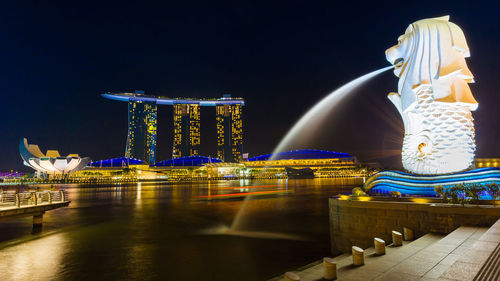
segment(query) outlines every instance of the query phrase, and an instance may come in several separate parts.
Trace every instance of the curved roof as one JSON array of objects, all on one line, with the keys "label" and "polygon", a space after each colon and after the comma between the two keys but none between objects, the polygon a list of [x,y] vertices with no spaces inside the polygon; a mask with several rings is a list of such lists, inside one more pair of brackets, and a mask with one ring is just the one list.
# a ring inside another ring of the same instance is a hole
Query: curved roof
[{"label": "curved roof", "polygon": [[202,156],[186,156],[188,157],[183,157],[166,160],[158,162],[150,166],[158,167],[179,166],[203,166],[203,164],[214,163],[218,163],[223,161],[221,159]]},{"label": "curved roof", "polygon": [[47,150],[46,154],[43,154],[37,145],[29,144],[26,138],[20,139],[19,150],[20,155],[23,160],[25,165],[37,170],[48,174],[69,173],[82,169],[90,162],[90,158],[86,157],[83,158],[78,156],[78,154],[71,154],[61,157],[57,150]]},{"label": "curved roof", "polygon": [[113,100],[129,102],[130,101],[135,101],[154,102],[159,105],[189,104],[198,104],[201,106],[212,106],[228,104],[228,105],[239,104],[244,105],[244,100],[241,98],[236,98],[224,97],[216,99],[199,99],[177,98],[158,97],[148,96],[140,94],[134,93],[106,93],[101,95],[104,97]]},{"label": "curved roof", "polygon": [[[294,150],[290,151],[280,152],[276,154],[273,160],[281,160],[302,159],[320,159],[343,158],[351,158],[352,156],[347,153],[327,151],[323,150],[307,149],[300,150]],[[247,159],[249,161],[265,161],[270,159],[273,154],[266,154],[258,156]]]},{"label": "curved roof", "polygon": [[105,167],[128,167],[128,165],[139,165],[144,164],[144,161],[139,159],[123,157],[118,157],[120,158],[115,158],[91,162],[86,166],[98,168]]}]

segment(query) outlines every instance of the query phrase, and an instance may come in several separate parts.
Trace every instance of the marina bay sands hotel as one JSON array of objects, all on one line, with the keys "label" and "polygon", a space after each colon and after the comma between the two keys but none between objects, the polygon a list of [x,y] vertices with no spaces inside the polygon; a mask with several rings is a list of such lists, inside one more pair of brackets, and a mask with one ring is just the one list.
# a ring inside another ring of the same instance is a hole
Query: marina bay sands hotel
[{"label": "marina bay sands hotel", "polygon": [[228,94],[218,99],[200,99],[155,97],[144,95],[144,91],[136,91],[132,93],[106,93],[101,96],[113,100],[128,102],[128,133],[126,145],[125,157],[140,159],[152,164],[156,162],[157,109],[157,105],[168,105],[173,106],[173,125],[174,129],[173,148],[172,158],[198,155],[201,137],[200,130],[200,106],[211,106],[216,108],[217,148],[217,157],[225,162],[239,162],[241,158],[243,141],[242,110],[244,103],[243,98],[231,98]]}]

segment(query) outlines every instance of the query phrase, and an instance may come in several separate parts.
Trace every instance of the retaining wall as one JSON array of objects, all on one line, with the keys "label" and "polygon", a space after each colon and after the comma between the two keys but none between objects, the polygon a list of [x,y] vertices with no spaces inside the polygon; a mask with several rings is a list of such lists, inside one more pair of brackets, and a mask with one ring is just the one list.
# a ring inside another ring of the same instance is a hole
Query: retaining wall
[{"label": "retaining wall", "polygon": [[447,234],[461,226],[492,226],[500,217],[500,206],[486,205],[457,205],[404,202],[372,201],[355,201],[329,198],[330,216],[330,230],[332,254],[336,254],[339,252],[350,253],[353,245],[358,246],[364,249],[373,246],[373,237],[383,238],[387,243],[391,243],[391,230],[402,231],[404,226],[413,229],[416,238],[430,232]]}]

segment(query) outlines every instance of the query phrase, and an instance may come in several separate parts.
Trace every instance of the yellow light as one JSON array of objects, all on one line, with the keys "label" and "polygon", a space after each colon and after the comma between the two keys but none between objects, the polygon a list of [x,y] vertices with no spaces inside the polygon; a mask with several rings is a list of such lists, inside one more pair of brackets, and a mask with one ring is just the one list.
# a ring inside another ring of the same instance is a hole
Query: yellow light
[{"label": "yellow light", "polygon": [[363,202],[367,201],[371,201],[372,199],[371,197],[367,196],[360,196],[355,198],[359,199],[357,200],[360,201],[365,201]]},{"label": "yellow light", "polygon": [[431,201],[429,199],[419,198],[414,198],[410,200],[413,202],[421,204],[428,203]]}]

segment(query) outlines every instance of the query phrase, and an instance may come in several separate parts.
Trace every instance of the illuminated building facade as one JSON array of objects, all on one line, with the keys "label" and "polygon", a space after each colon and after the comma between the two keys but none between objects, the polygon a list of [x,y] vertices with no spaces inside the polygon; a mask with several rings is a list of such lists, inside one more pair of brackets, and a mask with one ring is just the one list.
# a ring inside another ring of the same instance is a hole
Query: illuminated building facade
[{"label": "illuminated building facade", "polygon": [[[303,149],[301,150],[296,150],[280,152],[275,155],[269,154],[262,155],[250,158],[244,163],[248,167],[260,167],[264,168],[271,167],[291,167],[295,168],[318,167],[328,166],[343,167],[359,167],[356,157],[352,156],[347,153],[329,151],[310,149]],[[272,160],[269,159],[273,156]]]},{"label": "illuminated building facade", "polygon": [[188,156],[195,156],[199,154],[200,138],[201,138],[200,129],[200,106],[197,104],[174,104],[173,107],[174,136],[173,147],[173,158],[176,158]]},{"label": "illuminated building facade", "polygon": [[174,132],[173,143],[173,158],[193,156],[199,155],[201,136],[200,128],[201,118],[200,110],[201,106],[215,107],[217,112],[217,125],[218,145],[217,150],[218,156],[228,162],[237,162],[241,159],[243,138],[242,115],[242,109],[245,101],[241,98],[233,98],[229,95],[225,95],[221,98],[213,99],[200,99],[156,97],[144,95],[144,91],[136,91],[132,93],[106,93],[101,95],[108,99],[129,103],[129,129],[125,157],[143,160],[150,164],[154,164],[156,159],[157,108],[158,105],[172,105],[174,114],[173,119]]},{"label": "illuminated building facade", "polygon": [[157,124],[157,107],[155,102],[139,99],[131,98],[128,103],[128,132],[126,146],[125,157],[130,158],[134,158],[143,160],[149,163],[155,163],[156,157],[156,146]]},{"label": "illuminated building facade", "polygon": [[242,110],[242,105],[238,104],[233,105],[217,105],[216,108],[217,134],[217,157],[225,162],[240,162],[242,153],[243,137]]},{"label": "illuminated building facade", "polygon": [[314,176],[318,178],[329,177],[337,177],[342,176],[346,177],[365,176],[365,167],[359,163],[355,157],[345,153],[311,149],[304,149],[277,153],[270,161],[272,154],[268,154],[249,158],[248,161],[243,162],[245,166],[249,169],[251,177],[260,178],[285,177],[287,168],[298,169],[304,169],[308,168],[313,170]]},{"label": "illuminated building facade", "polygon": [[372,173],[354,157],[346,153],[308,149],[277,153],[274,160],[270,160],[271,154],[254,157],[238,163],[230,162],[224,162],[220,159],[201,156],[188,156],[175,158],[158,162],[154,164],[149,164],[142,160],[124,157],[90,162],[85,169],[73,174],[74,178],[81,180],[100,180],[104,181],[111,180],[132,181],[140,179],[183,180],[191,180],[233,178],[291,178],[290,169],[302,173],[302,169],[308,169],[315,178],[331,178],[354,179],[343,184],[361,184],[361,179]]}]

